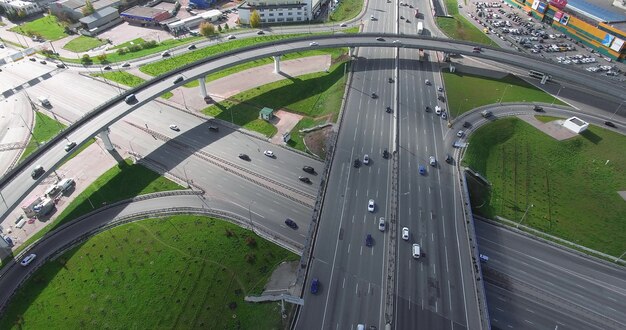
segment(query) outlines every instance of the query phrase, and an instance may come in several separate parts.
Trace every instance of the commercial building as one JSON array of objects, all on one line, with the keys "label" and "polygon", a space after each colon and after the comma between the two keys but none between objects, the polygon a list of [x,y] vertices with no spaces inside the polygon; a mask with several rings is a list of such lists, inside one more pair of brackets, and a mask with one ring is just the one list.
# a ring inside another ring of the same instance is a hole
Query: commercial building
[{"label": "commercial building", "polygon": [[623,9],[612,6],[604,2],[594,2],[588,0],[505,0],[510,4],[521,7],[531,16],[549,25],[610,59],[622,61],[626,58],[626,49],[624,45],[626,38],[626,14]]},{"label": "commercial building", "polygon": [[261,23],[266,24],[270,24],[294,22],[304,22],[312,19],[312,0],[248,0],[238,7],[240,23],[249,25],[251,13],[256,10],[259,14],[261,19]]},{"label": "commercial building", "polygon": [[[59,0],[49,5],[50,12],[54,15],[62,19],[68,19],[73,21],[77,21],[84,16],[83,11],[87,0]],[[111,7],[118,8],[120,4],[120,0],[92,0],[91,3],[93,7],[96,12],[105,8]]]},{"label": "commercial building", "polygon": [[166,20],[172,17],[171,13],[167,10],[148,7],[135,6],[121,13],[120,15],[123,20],[133,24],[144,26],[155,26],[159,25],[162,21]]},{"label": "commercial building", "polygon": [[30,2],[18,0],[0,0],[0,7],[4,8],[6,12],[7,11],[14,11],[15,13],[24,12],[25,16],[29,16],[35,14],[41,13],[45,9],[36,2]]},{"label": "commercial building", "polygon": [[79,21],[81,25],[80,33],[84,35],[94,37],[109,28],[119,24],[123,21],[121,19],[117,9],[112,7],[108,7],[98,11],[95,13],[89,16],[81,18]]},{"label": "commercial building", "polygon": [[217,22],[222,15],[222,12],[218,10],[211,10],[183,19],[168,23],[166,26],[172,33],[176,35],[184,31],[189,30],[198,26],[203,22]]}]

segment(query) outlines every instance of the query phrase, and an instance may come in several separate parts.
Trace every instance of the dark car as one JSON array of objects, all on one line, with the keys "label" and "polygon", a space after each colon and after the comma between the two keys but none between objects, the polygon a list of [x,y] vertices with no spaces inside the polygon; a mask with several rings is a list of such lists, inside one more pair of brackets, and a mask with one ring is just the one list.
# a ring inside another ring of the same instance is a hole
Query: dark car
[{"label": "dark car", "polygon": [[389,106],[386,107],[386,112],[389,113],[393,112],[392,111],[391,107]]},{"label": "dark car", "polygon": [[428,106],[426,106],[425,109],[426,112],[430,112],[431,110],[432,109]]},{"label": "dark car", "polygon": [[309,183],[310,185],[311,181],[308,177],[300,176],[299,175],[299,180],[303,182],[308,183]]},{"label": "dark car", "polygon": [[533,108],[533,110],[536,112],[541,112],[545,111],[543,109],[543,107],[536,105]]},{"label": "dark car", "polygon": [[126,96],[125,101],[127,104],[131,105],[137,103],[138,101],[135,95],[133,94],[129,94],[131,95]]},{"label": "dark car", "polygon": [[311,293],[313,294],[317,294],[319,290],[319,282],[318,278],[313,278],[311,285]]},{"label": "dark car", "polygon": [[8,245],[12,247],[14,244],[11,238],[8,235],[3,237],[5,241],[6,241]]},{"label": "dark car", "polygon": [[58,68],[62,68],[60,69],[65,68],[65,65],[61,63],[60,63],[56,64],[57,69]]},{"label": "dark car", "polygon": [[187,47],[188,50],[193,50],[197,48],[195,44],[193,44]]},{"label": "dark car", "polygon": [[616,128],[616,126],[613,122],[609,121],[605,121],[604,124],[607,126],[611,127]]},{"label": "dark car", "polygon": [[301,169],[304,171],[308,173],[314,174],[315,172],[314,168],[310,166],[305,166]]},{"label": "dark car", "polygon": [[393,78],[389,77],[388,80],[389,83],[393,83],[394,82]]},{"label": "dark car", "polygon": [[298,229],[298,227],[297,223],[296,223],[291,219],[287,218],[285,221],[285,224],[289,227],[293,229]]},{"label": "dark car", "polygon": [[424,165],[420,165],[418,166],[419,174],[421,175],[425,175],[426,173],[426,169]]},{"label": "dark car", "polygon": [[372,234],[367,234],[365,241],[365,245],[369,247],[371,247],[373,244],[373,239],[371,235]]},{"label": "dark car", "polygon": [[32,58],[29,58],[30,61],[35,62],[36,62],[36,58],[30,57]]},{"label": "dark car", "polygon": [[41,60],[40,63],[42,64],[46,64],[48,63],[44,60]]},{"label": "dark car", "polygon": [[213,100],[211,96],[208,95],[204,97],[204,100],[206,104],[210,104],[213,103]]},{"label": "dark car", "polygon": [[265,34],[264,31],[260,30],[258,32],[257,30],[257,35],[264,35]]},{"label": "dark car", "polygon": [[40,177],[45,171],[42,165],[38,165],[32,170],[31,175],[31,177],[34,179],[36,179]]},{"label": "dark car", "polygon": [[360,160],[358,158],[354,160],[354,166],[355,168],[359,168],[361,164]]},{"label": "dark car", "polygon": [[220,127],[211,125],[207,128],[209,128],[209,130],[217,132],[219,131],[219,128]]},{"label": "dark car", "polygon": [[388,159],[389,157],[389,153],[387,149],[384,149],[382,155],[383,158]]},{"label": "dark car", "polygon": [[112,69],[112,67],[110,66],[106,66],[102,68],[105,70],[107,70],[107,71]]},{"label": "dark car", "polygon": [[371,97],[374,99],[377,99],[378,97],[376,93],[371,93]]},{"label": "dark car", "polygon": [[453,159],[451,155],[449,154],[447,154],[445,159],[446,163],[451,164],[453,163]]},{"label": "dark car", "polygon": [[437,98],[438,98],[439,101],[444,102],[445,102],[445,97],[443,95],[439,94]]},{"label": "dark car", "polygon": [[466,121],[465,123],[464,121],[463,127],[465,128],[469,128],[473,125],[471,123]]},{"label": "dark car", "polygon": [[250,157],[246,154],[240,153],[238,156],[239,158],[243,160],[250,161]]},{"label": "dark car", "polygon": [[179,75],[173,82],[173,84],[177,84],[183,81],[184,79],[185,78],[181,75]]}]

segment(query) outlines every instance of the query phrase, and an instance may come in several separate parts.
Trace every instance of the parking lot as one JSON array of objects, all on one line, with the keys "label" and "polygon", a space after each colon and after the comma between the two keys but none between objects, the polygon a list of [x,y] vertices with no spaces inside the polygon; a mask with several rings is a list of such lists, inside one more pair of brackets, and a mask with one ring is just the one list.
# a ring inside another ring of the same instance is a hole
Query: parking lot
[{"label": "parking lot", "polygon": [[530,16],[521,9],[513,6],[503,1],[484,2],[480,1],[473,1],[465,8],[458,6],[464,10],[470,20],[492,39],[500,39],[515,49],[533,56],[538,56],[552,60],[565,65],[575,65],[610,79],[621,81],[626,81],[626,65],[612,60],[598,53],[575,40]]}]

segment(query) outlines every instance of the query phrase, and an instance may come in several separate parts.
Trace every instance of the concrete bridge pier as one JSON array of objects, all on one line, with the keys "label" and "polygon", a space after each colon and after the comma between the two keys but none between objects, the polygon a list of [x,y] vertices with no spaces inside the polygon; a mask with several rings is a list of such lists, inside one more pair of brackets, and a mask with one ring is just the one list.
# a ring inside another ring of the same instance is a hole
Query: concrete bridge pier
[{"label": "concrete bridge pier", "polygon": [[274,73],[280,73],[280,56],[273,56],[274,62]]},{"label": "concrete bridge pier", "polygon": [[98,134],[99,138],[103,141],[105,147],[108,151],[112,151],[115,150],[115,149],[109,137],[110,130],[108,127],[104,130],[99,132]]},{"label": "concrete bridge pier", "polygon": [[349,47],[348,52],[349,50],[348,54],[350,58],[351,57],[355,56],[355,47]]},{"label": "concrete bridge pier", "polygon": [[202,77],[198,79],[199,84],[201,93],[201,95],[203,98],[207,96],[207,92],[205,82],[205,77]]}]

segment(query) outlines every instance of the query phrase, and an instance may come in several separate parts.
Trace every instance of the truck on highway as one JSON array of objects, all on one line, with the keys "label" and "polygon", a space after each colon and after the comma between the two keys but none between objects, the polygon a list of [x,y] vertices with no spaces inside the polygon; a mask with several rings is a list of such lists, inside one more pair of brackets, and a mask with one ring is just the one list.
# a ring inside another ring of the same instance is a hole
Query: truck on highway
[{"label": "truck on highway", "polygon": [[425,54],[423,49],[419,49],[418,53],[419,55],[419,61],[424,61],[425,57]]},{"label": "truck on highway", "polygon": [[38,96],[38,100],[42,106],[47,107],[49,107],[51,104],[48,98],[44,96],[40,96],[39,98]]},{"label": "truck on highway", "polygon": [[418,22],[417,29],[417,34],[420,35],[422,34],[423,30],[423,24],[422,22]]}]

